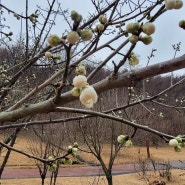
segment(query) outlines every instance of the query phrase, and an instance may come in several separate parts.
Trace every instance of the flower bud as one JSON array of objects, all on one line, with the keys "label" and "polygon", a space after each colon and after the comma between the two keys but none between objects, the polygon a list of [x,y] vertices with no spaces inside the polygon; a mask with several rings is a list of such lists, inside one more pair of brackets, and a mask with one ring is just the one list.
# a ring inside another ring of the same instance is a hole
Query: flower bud
[{"label": "flower bud", "polygon": [[45,52],[45,57],[48,58],[52,58],[53,56],[51,52]]},{"label": "flower bud", "polygon": [[125,146],[128,147],[132,147],[133,144],[131,140],[130,139],[126,141]]},{"label": "flower bud", "polygon": [[79,36],[77,32],[75,31],[70,31],[72,32],[68,32],[67,37],[67,39],[70,44],[74,44],[79,40]]},{"label": "flower bud", "polygon": [[72,153],[72,146],[69,146],[67,147],[68,153]]},{"label": "flower bud", "polygon": [[181,20],[180,22],[179,20],[179,27],[183,28],[184,30],[185,28],[185,20]]},{"label": "flower bud", "polygon": [[175,9],[179,9],[183,7],[183,1],[181,0],[176,0],[176,4],[174,8]]},{"label": "flower bud", "polygon": [[11,36],[13,35],[13,32],[9,32],[8,35]]},{"label": "flower bud", "polygon": [[153,23],[149,22],[147,23],[145,23],[142,27],[143,32],[148,35],[150,35],[154,33],[155,31],[155,25]]},{"label": "flower bud", "polygon": [[102,24],[106,24],[107,23],[107,19],[104,15],[100,15],[99,18],[99,22]]},{"label": "flower bud", "polygon": [[79,97],[80,95],[80,89],[76,87],[75,87],[71,90],[71,94],[76,97]]},{"label": "flower bud", "polygon": [[148,36],[141,36],[140,39],[145,45],[149,45],[153,40],[152,37],[147,35]]},{"label": "flower bud", "polygon": [[127,24],[126,28],[126,32],[130,33],[134,33],[133,34],[139,30],[140,26],[138,22],[134,23],[131,23]]},{"label": "flower bud", "polygon": [[165,8],[168,10],[174,9],[176,5],[176,1],[174,0],[166,0],[165,3]]},{"label": "flower bud", "polygon": [[79,143],[75,142],[73,143],[73,147],[78,148],[78,144]]},{"label": "flower bud", "polygon": [[93,32],[89,29],[85,29],[87,30],[82,30],[80,33],[80,37],[81,37],[83,41],[87,41],[91,39],[93,36]]},{"label": "flower bud", "polygon": [[74,10],[72,11],[71,12],[71,18],[73,21],[78,23],[82,21],[82,16],[79,14]]},{"label": "flower bud", "polygon": [[85,65],[81,63],[76,67],[75,73],[76,72],[77,75],[86,75],[86,72]]},{"label": "flower bud", "polygon": [[138,40],[138,36],[135,35],[131,35],[129,38],[129,40],[132,44],[136,44]]},{"label": "flower bud", "polygon": [[73,80],[73,85],[78,88],[82,88],[82,87],[86,86],[87,82],[87,78],[83,75],[78,75],[74,77]]},{"label": "flower bud", "polygon": [[17,20],[20,20],[20,16],[18,14],[15,13],[13,14],[15,18],[16,17]]},{"label": "flower bud", "polygon": [[132,51],[128,59],[129,63],[130,66],[134,66],[138,64],[139,64],[139,60],[135,53],[133,52]]},{"label": "flower bud", "polygon": [[170,139],[169,144],[171,147],[177,147],[178,145],[178,141],[175,139]]},{"label": "flower bud", "polygon": [[[102,24],[97,24],[96,27],[97,32],[102,32],[104,29],[104,25]],[[94,31],[95,31],[95,30],[94,29]]]},{"label": "flower bud", "polygon": [[72,159],[66,158],[65,157],[64,164],[70,164],[70,166],[73,162]]},{"label": "flower bud", "polygon": [[52,35],[48,38],[48,42],[51,47],[56,46],[60,44],[61,40],[59,36],[55,34],[56,35]]},{"label": "flower bud", "polygon": [[119,135],[117,138],[118,143],[120,143],[121,144],[126,142],[126,136],[124,135]]},{"label": "flower bud", "polygon": [[178,144],[180,145],[179,146],[183,147],[181,148],[185,147],[185,143],[183,142],[182,142]]},{"label": "flower bud", "polygon": [[53,156],[49,156],[48,159],[49,160],[53,160],[55,158]]},{"label": "flower bud", "polygon": [[57,165],[53,163],[52,165],[48,166],[48,170],[53,172],[54,171],[56,170],[57,166]]},{"label": "flower bud", "polygon": [[71,150],[73,147],[72,146],[68,146],[68,150]]},{"label": "flower bud", "polygon": [[59,55],[55,56],[54,55],[53,59],[58,60],[62,59],[61,58],[61,56]]},{"label": "flower bud", "polygon": [[78,150],[78,148],[74,147],[73,146],[72,151],[76,153]]},{"label": "flower bud", "polygon": [[182,138],[179,136],[175,137],[175,138],[179,144],[180,143],[182,142]]},{"label": "flower bud", "polygon": [[174,147],[174,150],[177,152],[181,152],[182,149],[181,146],[177,145],[179,146]]}]

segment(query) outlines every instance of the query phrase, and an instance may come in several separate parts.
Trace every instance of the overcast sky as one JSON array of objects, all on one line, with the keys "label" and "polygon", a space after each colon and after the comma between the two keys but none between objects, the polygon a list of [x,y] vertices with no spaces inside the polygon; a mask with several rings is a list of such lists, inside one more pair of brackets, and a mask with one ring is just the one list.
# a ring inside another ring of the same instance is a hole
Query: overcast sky
[{"label": "overcast sky", "polygon": [[[146,61],[151,52],[152,48],[158,49],[155,53],[155,58],[152,59],[150,64],[152,64],[163,61],[168,60],[174,57],[174,51],[171,44],[176,44],[181,42],[181,51],[177,53],[177,57],[185,53],[185,30],[178,27],[178,22],[183,19],[185,19],[185,2],[184,5],[180,10],[169,10],[158,19],[155,22],[156,27],[156,31],[153,35],[153,41],[148,47],[141,43],[137,45],[135,52],[140,56],[140,61]],[[92,12],[93,10],[90,0],[68,0],[62,1],[61,2],[63,9],[76,10],[84,16],[88,15],[88,12]],[[25,0],[1,0],[1,3],[8,7],[16,12],[20,13],[20,14],[25,12]],[[10,25],[13,29],[14,35],[19,35],[18,29],[15,29],[15,24],[16,24],[19,29],[20,25],[20,21],[15,20],[11,15],[7,19],[6,23],[10,23]],[[36,6],[35,3],[39,4],[43,7],[45,6],[46,0],[39,0],[39,2],[35,0],[29,0],[29,6],[30,14],[34,12]],[[175,74],[185,74],[185,69],[175,72]],[[54,30],[57,34],[61,32],[59,29]],[[61,27],[63,26],[62,23],[63,20],[61,20]],[[99,57],[101,59],[101,53]]]}]

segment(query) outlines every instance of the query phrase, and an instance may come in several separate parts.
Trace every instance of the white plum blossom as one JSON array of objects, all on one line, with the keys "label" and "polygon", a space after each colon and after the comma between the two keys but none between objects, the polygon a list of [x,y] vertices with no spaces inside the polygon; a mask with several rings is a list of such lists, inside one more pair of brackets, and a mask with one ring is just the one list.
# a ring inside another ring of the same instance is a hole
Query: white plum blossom
[{"label": "white plum blossom", "polygon": [[78,88],[82,88],[83,87],[87,84],[87,80],[86,76],[82,75],[78,75],[74,77],[73,80],[73,85]]},{"label": "white plum blossom", "polygon": [[86,106],[88,108],[92,108],[94,103],[98,102],[97,101],[97,94],[95,90],[92,86],[87,85],[86,87],[82,89],[80,96],[80,100],[82,104]]},{"label": "white plum blossom", "polygon": [[178,145],[178,141],[176,139],[172,139],[169,141],[169,145],[172,147],[177,147]]}]

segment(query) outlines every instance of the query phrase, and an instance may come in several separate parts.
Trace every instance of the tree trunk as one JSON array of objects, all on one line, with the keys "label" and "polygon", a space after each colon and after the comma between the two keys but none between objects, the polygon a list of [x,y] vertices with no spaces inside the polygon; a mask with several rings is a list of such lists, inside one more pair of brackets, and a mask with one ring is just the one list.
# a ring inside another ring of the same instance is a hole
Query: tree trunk
[{"label": "tree trunk", "polygon": [[[5,167],[10,155],[11,151],[12,150],[8,150],[2,164],[0,168],[0,180],[1,178],[1,177]],[[11,141],[10,146],[13,147],[13,145],[14,145],[18,134],[20,130],[19,128],[17,129],[16,129],[14,133],[8,138],[10,139],[6,139],[8,142]],[[7,142],[6,144],[8,144]]]},{"label": "tree trunk", "polygon": [[150,150],[149,146],[150,148],[149,144],[149,140],[146,140],[146,144],[147,152],[147,157],[149,160],[150,156]]},{"label": "tree trunk", "polygon": [[108,169],[108,172],[104,175],[106,175],[106,180],[107,178],[108,185],[113,185],[112,176],[111,170],[109,171]]},{"label": "tree trunk", "polygon": [[54,173],[54,180],[53,185],[56,185],[56,180],[58,175],[58,171],[60,166],[59,167],[60,163],[58,159],[57,161],[57,167],[55,172]]},{"label": "tree trunk", "polygon": [[43,185],[44,185],[45,179],[46,178],[42,178],[41,183]]}]

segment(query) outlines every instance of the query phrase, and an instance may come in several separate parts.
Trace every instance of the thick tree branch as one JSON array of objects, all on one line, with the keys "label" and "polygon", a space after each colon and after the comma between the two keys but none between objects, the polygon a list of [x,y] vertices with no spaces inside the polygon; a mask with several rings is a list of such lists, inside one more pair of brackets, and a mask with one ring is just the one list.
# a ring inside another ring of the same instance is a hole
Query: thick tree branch
[{"label": "thick tree branch", "polygon": [[[106,78],[100,81],[93,85],[97,92],[99,94],[108,90],[116,88],[127,87],[133,86],[138,82],[144,79],[162,74],[185,68],[185,55],[180,56],[174,59],[163,62],[149,66],[139,69],[121,74],[117,75],[113,75]],[[77,98],[72,96],[70,92],[70,91],[61,95],[61,96],[58,100],[58,102],[53,103],[53,98],[50,99],[36,104],[32,104],[25,106],[22,107],[16,110],[7,112],[5,111],[0,113],[0,123],[11,121],[17,121],[18,119],[33,115],[44,113],[47,113],[54,110],[56,106],[62,105],[62,106],[70,102],[77,100]]]}]

